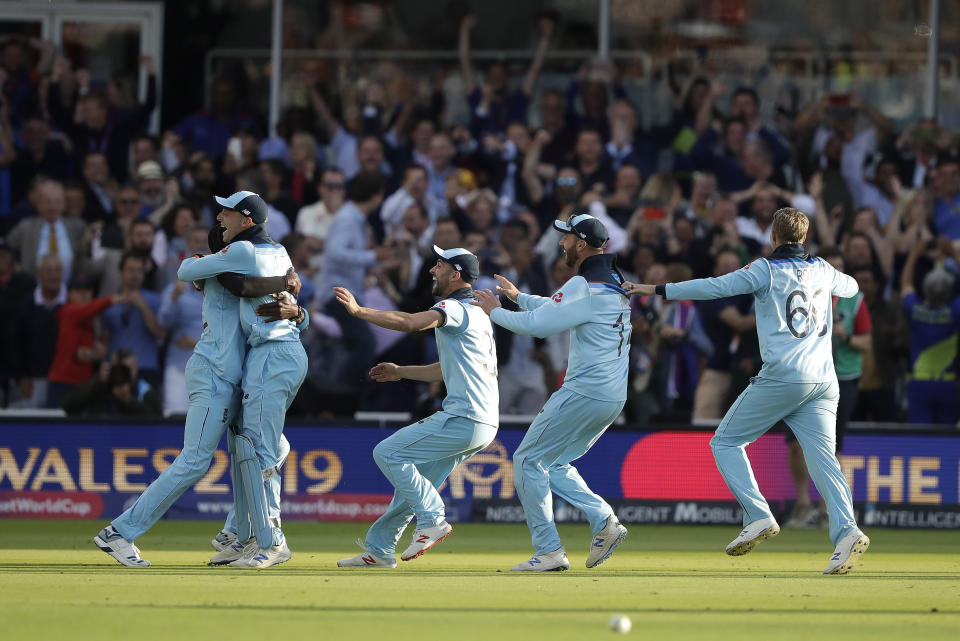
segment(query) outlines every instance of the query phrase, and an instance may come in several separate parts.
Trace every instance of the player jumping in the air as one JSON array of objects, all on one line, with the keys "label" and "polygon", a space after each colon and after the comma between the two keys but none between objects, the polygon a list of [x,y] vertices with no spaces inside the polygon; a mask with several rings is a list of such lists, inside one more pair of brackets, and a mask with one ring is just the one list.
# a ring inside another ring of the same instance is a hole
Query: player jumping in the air
[{"label": "player jumping in the air", "polygon": [[621,412],[626,400],[628,361],[631,333],[629,300],[621,286],[623,279],[615,265],[615,256],[602,254],[609,234],[603,224],[591,215],[575,211],[569,221],[555,221],[553,226],[564,234],[560,242],[568,264],[579,272],[550,298],[521,293],[512,283],[497,274],[497,290],[518,303],[522,311],[510,312],[500,307],[499,299],[488,289],[477,293],[478,303],[494,322],[514,332],[543,338],[570,329],[570,351],[568,367],[562,387],[549,398],[514,454],[515,482],[537,553],[530,559],[511,568],[515,571],[564,571],[570,566],[554,522],[551,491],[586,513],[594,536],[586,563],[589,569],[605,561],[625,538],[628,530],[619,523],[610,505],[590,490],[571,463],[585,454]]},{"label": "player jumping in the air", "polygon": [[364,553],[338,561],[339,567],[396,568],[395,549],[403,531],[414,516],[418,519],[411,543],[400,556],[405,562],[416,558],[444,539],[453,529],[445,519],[444,505],[437,489],[457,465],[490,444],[496,435],[499,422],[499,397],[497,381],[497,359],[492,326],[482,312],[468,303],[473,297],[472,283],[479,275],[479,259],[466,250],[458,248],[444,251],[434,247],[438,260],[431,272],[435,280],[433,293],[442,299],[427,311],[412,314],[378,310],[359,306],[351,292],[341,287],[333,287],[337,299],[351,315],[385,328],[408,332],[434,328],[440,362],[424,366],[401,366],[391,363],[380,363],[369,372],[374,381],[385,382],[403,379],[444,382],[447,391],[442,410],[400,430],[377,445],[373,452],[374,460],[396,490],[388,509],[370,528],[364,541],[357,540]]},{"label": "player jumping in the air", "polygon": [[[240,328],[249,348],[243,364],[242,405],[239,427],[228,432],[228,446],[230,450],[239,543],[247,544],[241,550],[229,549],[215,556],[211,563],[229,563],[233,567],[263,568],[287,561],[292,557],[281,528],[279,495],[271,490],[277,479],[284,455],[281,444],[286,413],[306,375],[307,357],[299,338],[300,327],[293,321],[269,322],[256,313],[259,304],[273,304],[273,299],[265,297],[258,299],[241,299],[239,306]],[[272,240],[265,230],[268,208],[260,195],[241,190],[227,198],[215,198],[222,208],[217,219],[224,228],[223,241],[231,243],[220,252],[209,256],[184,260],[177,273],[181,281],[211,278],[226,272],[265,277],[285,274],[292,265],[285,248]],[[296,322],[306,322],[306,314],[301,310]]]},{"label": "player jumping in the air", "polygon": [[871,543],[855,522],[850,489],[835,454],[835,436],[839,389],[832,356],[832,296],[847,298],[859,292],[856,280],[835,270],[825,259],[810,257],[803,246],[809,225],[807,217],[795,208],[782,208],[775,213],[772,226],[773,253],[734,272],[718,277],[657,286],[623,283],[629,293],[644,296],[658,294],[670,300],[705,300],[752,293],[756,300],[757,329],[764,366],[726,414],[710,442],[719,471],[743,510],[744,530],[725,548],[728,555],[737,556],[748,553],[755,545],[778,534],[781,530],[759,490],[744,449],[782,419],[792,430],[802,448],[809,472],[829,511],[830,536],[836,548],[823,574],[846,574]]},{"label": "player jumping in the air", "polygon": [[[140,550],[133,542],[155,524],[183,492],[200,480],[207,471],[222,434],[238,415],[241,399],[240,385],[246,348],[240,322],[238,296],[260,297],[270,292],[286,290],[297,293],[301,284],[291,269],[287,276],[268,278],[247,277],[233,273],[222,274],[216,278],[195,279],[204,293],[202,311],[203,331],[185,368],[190,402],[186,417],[183,449],[170,466],[160,474],[129,509],[115,519],[94,538],[95,544],[123,565],[130,567],[148,567],[150,562],[140,557]],[[224,245],[221,228],[217,225],[211,232],[211,251],[218,252]],[[273,304],[260,305],[257,313],[274,312]],[[284,307],[279,314],[286,318],[293,318],[292,308]],[[279,477],[271,487],[272,494],[279,495]],[[301,327],[307,326],[305,317]]]}]

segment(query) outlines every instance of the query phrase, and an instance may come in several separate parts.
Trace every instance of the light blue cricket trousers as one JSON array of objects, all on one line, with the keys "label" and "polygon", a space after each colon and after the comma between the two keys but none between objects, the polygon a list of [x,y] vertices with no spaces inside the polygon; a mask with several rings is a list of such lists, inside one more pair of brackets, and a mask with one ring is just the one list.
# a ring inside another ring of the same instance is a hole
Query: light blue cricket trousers
[{"label": "light blue cricket trousers", "polygon": [[590,490],[578,472],[570,463],[586,453],[621,412],[625,401],[597,401],[562,387],[553,393],[529,428],[513,456],[515,485],[522,504],[537,555],[556,551],[562,545],[554,520],[551,491],[582,511],[587,516],[593,535],[600,532],[613,512],[611,506]]},{"label": "light blue cricket trousers", "polygon": [[434,527],[445,519],[444,505],[437,489],[460,463],[488,446],[497,434],[497,427],[447,413],[442,411],[401,429],[378,444],[373,451],[374,460],[396,490],[386,512],[369,529],[365,542],[368,551],[378,557],[387,558],[394,555],[400,537],[412,518],[416,515],[418,528]]},{"label": "light blue cricket trousers", "polygon": [[757,439],[781,419],[790,427],[801,446],[809,473],[819,493],[825,499],[829,517],[830,536],[835,546],[843,536],[857,529],[850,490],[835,454],[836,415],[839,397],[839,387],[836,380],[818,383],[790,383],[755,377],[726,414],[710,442],[719,471],[742,508],[744,525],[759,519],[773,516],[769,506],[760,492],[745,452],[745,446]]},{"label": "light blue cricket trousers", "polygon": [[[262,470],[268,470],[281,464],[286,455],[282,452],[280,443],[287,412],[305,378],[307,367],[307,357],[301,342],[297,341],[267,342],[250,349],[245,360],[242,386],[242,413],[240,423],[242,431],[252,439]],[[280,525],[280,492],[272,490],[272,484],[268,482],[266,492],[268,516],[273,524],[273,545],[280,545],[284,538]]]},{"label": "light blue cricket trousers", "polygon": [[[281,474],[274,474],[269,480],[265,481],[267,495],[272,494],[271,500],[278,506],[281,500],[280,494],[281,490]],[[236,534],[238,530],[236,523],[235,505],[230,508],[224,524],[223,530]],[[280,440],[280,448],[281,466],[283,465],[290,451],[290,445],[285,436],[281,435]]]},{"label": "light blue cricket trousers", "polygon": [[185,367],[186,382],[189,393],[189,406],[186,417],[183,448],[171,465],[154,480],[132,506],[111,523],[125,539],[132,541],[150,529],[185,491],[199,481],[208,470],[214,453],[228,425],[235,421],[240,405],[240,387],[221,378],[203,356],[191,355]]}]

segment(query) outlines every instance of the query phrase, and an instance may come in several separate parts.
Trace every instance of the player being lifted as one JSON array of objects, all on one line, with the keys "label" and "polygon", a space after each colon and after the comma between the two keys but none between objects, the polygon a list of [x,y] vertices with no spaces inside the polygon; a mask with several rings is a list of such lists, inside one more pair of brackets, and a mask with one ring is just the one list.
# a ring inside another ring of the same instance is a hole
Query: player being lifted
[{"label": "player being lifted", "polygon": [[609,234],[603,224],[591,215],[576,211],[569,221],[555,221],[553,226],[564,234],[560,242],[568,265],[579,272],[550,298],[524,294],[499,274],[497,291],[516,301],[522,311],[511,312],[501,308],[498,297],[488,290],[477,292],[478,303],[495,323],[515,332],[541,338],[570,329],[570,354],[563,386],[549,398],[514,454],[515,483],[537,551],[532,558],[511,568],[515,571],[563,571],[570,567],[554,522],[551,490],[585,513],[594,536],[586,563],[589,569],[607,560],[628,533],[618,521],[610,505],[590,490],[571,463],[585,454],[619,415],[625,403],[631,330],[629,300],[621,286],[623,279],[612,256],[602,253]]},{"label": "player being lifted", "polygon": [[752,293],[756,300],[757,327],[763,364],[760,372],[728,411],[710,442],[721,475],[743,509],[744,530],[725,548],[728,555],[737,556],[748,553],[755,545],[778,534],[780,528],[760,492],[744,449],[782,419],[791,428],[802,448],[810,474],[829,511],[830,536],[836,548],[823,574],[846,574],[871,543],[855,522],[850,489],[835,455],[835,435],[839,390],[832,357],[832,296],[847,298],[859,292],[856,280],[835,270],[825,259],[810,257],[802,246],[810,223],[803,213],[790,207],[776,211],[772,226],[772,254],[724,276],[657,286],[623,283],[629,293],[644,296],[656,294],[672,300],[705,300]]},{"label": "player being lifted", "polygon": [[[211,563],[229,563],[233,567],[263,568],[287,561],[292,557],[281,528],[279,494],[275,490],[284,456],[282,436],[286,413],[306,375],[307,357],[299,338],[300,327],[295,322],[306,322],[305,312],[301,311],[295,321],[266,321],[255,312],[258,305],[275,303],[271,297],[257,299],[241,299],[239,306],[240,327],[249,349],[243,362],[242,399],[239,427],[228,432],[228,442],[231,458],[238,543],[246,543],[241,549],[229,548],[212,558]],[[223,227],[223,241],[231,243],[220,252],[209,256],[184,260],[177,273],[181,280],[211,279],[227,271],[256,277],[284,275],[291,267],[291,262],[283,246],[275,242],[265,231],[268,209],[260,195],[242,190],[226,198],[215,198],[222,208],[217,219]]]},{"label": "player being lifted", "polygon": [[[241,400],[240,386],[246,348],[239,315],[240,297],[259,298],[269,293],[285,290],[297,294],[301,284],[291,268],[286,276],[260,278],[225,272],[215,278],[195,279],[204,294],[202,310],[203,330],[185,369],[189,392],[189,406],[186,417],[183,448],[171,465],[154,480],[132,506],[115,519],[94,538],[95,544],[123,565],[130,567],[149,567],[150,562],[140,557],[140,552],[133,541],[151,528],[180,496],[206,473],[224,431],[238,416]],[[278,300],[258,306],[256,313],[279,319],[296,317],[298,307]],[[222,237],[223,229],[218,225],[211,230],[209,242],[211,251],[217,254],[226,244]],[[279,476],[271,484],[271,494],[279,498]],[[308,322],[304,315],[301,328]]]},{"label": "player being lifted", "polygon": [[338,561],[339,567],[396,568],[395,548],[406,526],[415,515],[418,523],[411,543],[400,556],[405,562],[416,558],[444,539],[453,529],[445,519],[444,505],[437,489],[457,465],[491,443],[496,434],[499,422],[499,397],[497,381],[497,360],[492,326],[482,312],[468,303],[473,299],[472,284],[479,275],[479,259],[466,250],[458,248],[444,251],[434,246],[438,261],[431,271],[435,281],[433,293],[442,299],[427,311],[412,314],[378,310],[359,306],[351,292],[341,287],[333,287],[337,299],[351,315],[385,328],[408,332],[434,328],[440,362],[424,366],[401,366],[391,363],[379,363],[369,373],[378,382],[406,379],[430,382],[443,381],[447,391],[441,411],[402,429],[378,444],[373,451],[374,460],[396,490],[388,509],[370,528],[365,540],[357,540],[364,553]]}]

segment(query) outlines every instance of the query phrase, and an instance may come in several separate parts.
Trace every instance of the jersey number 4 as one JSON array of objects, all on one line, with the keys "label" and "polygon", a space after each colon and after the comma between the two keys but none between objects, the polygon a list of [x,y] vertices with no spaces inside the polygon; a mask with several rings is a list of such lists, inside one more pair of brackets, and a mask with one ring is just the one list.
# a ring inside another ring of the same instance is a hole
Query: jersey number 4
[{"label": "jersey number 4", "polygon": [[617,356],[620,357],[622,353],[622,348],[624,344],[624,335],[626,331],[627,342],[629,345],[630,337],[632,330],[632,326],[628,328],[623,321],[623,313],[621,312],[617,320],[613,325],[614,328],[618,329],[619,338],[618,347],[618,352]]},{"label": "jersey number 4", "polygon": [[817,329],[820,324],[820,330],[817,336],[821,337],[826,334],[828,327],[828,314],[830,307],[829,299],[823,290],[817,290],[809,300],[805,291],[798,289],[792,291],[787,297],[785,303],[785,315],[788,328],[795,338],[802,339]]}]

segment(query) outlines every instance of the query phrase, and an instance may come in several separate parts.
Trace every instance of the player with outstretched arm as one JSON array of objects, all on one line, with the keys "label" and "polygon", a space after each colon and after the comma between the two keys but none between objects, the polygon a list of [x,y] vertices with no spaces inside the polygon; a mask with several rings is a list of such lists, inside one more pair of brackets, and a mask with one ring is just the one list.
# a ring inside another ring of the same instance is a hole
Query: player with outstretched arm
[{"label": "player with outstretched arm", "polygon": [[472,284],[479,275],[479,259],[469,251],[459,248],[444,251],[434,246],[438,261],[430,271],[435,281],[433,293],[442,299],[428,310],[413,314],[394,311],[383,311],[359,306],[351,292],[343,287],[333,287],[336,298],[352,316],[389,329],[407,332],[435,329],[439,362],[423,366],[401,366],[391,363],[379,363],[369,373],[378,382],[396,381],[402,378],[427,382],[443,381],[447,391],[441,411],[401,429],[377,445],[373,451],[374,460],[396,490],[386,512],[370,527],[365,540],[357,540],[364,553],[338,561],[338,567],[371,568],[397,568],[395,550],[402,533],[414,515],[418,519],[411,543],[400,556],[407,562],[421,555],[449,535],[453,528],[445,519],[444,505],[437,489],[458,464],[488,446],[496,435],[499,423],[499,395],[497,381],[497,359],[492,326],[484,314],[467,302],[473,299]]},{"label": "player with outstretched arm", "polygon": [[717,277],[656,286],[624,282],[624,288],[631,294],[646,296],[657,294],[671,300],[705,300],[752,293],[756,301],[756,318],[763,366],[724,417],[710,442],[718,469],[743,510],[744,529],[725,549],[732,557],[746,554],[757,544],[778,534],[780,529],[758,487],[744,449],[782,419],[790,427],[800,443],[811,476],[828,509],[830,534],[835,550],[823,574],[847,574],[870,543],[855,521],[850,490],[835,454],[836,423],[839,389],[832,356],[832,330],[831,295],[846,299],[859,292],[856,280],[834,269],[826,260],[809,256],[803,245],[810,223],[804,214],[794,208],[782,208],[775,213],[772,225],[773,252],[732,273]]},{"label": "player with outstretched arm", "polygon": [[575,210],[569,221],[554,221],[554,227],[563,233],[560,242],[567,264],[579,271],[550,298],[521,293],[513,284],[498,274],[498,291],[517,302],[522,311],[512,312],[501,308],[498,296],[487,290],[477,292],[477,303],[492,321],[513,332],[542,338],[570,329],[570,354],[563,386],[551,395],[514,454],[514,479],[536,550],[534,557],[513,567],[513,571],[563,571],[570,567],[554,521],[551,490],[585,513],[594,536],[586,562],[589,569],[605,561],[625,538],[628,530],[620,524],[609,504],[590,490],[571,462],[583,456],[617,417],[625,404],[631,331],[629,298],[621,287],[623,279],[615,264],[615,256],[603,254],[609,233],[597,218]]}]

